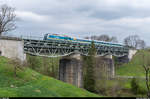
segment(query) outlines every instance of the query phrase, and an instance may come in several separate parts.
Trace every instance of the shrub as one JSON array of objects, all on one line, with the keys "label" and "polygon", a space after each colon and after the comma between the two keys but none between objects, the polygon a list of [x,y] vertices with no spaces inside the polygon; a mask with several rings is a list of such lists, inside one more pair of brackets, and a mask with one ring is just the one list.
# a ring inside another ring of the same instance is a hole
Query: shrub
[{"label": "shrub", "polygon": [[59,59],[61,58],[57,57],[59,58],[53,58],[43,57],[35,56],[27,55],[27,62],[29,67],[36,71],[48,76],[53,77],[57,79],[59,75],[58,76],[59,66]]},{"label": "shrub", "polygon": [[139,80],[137,78],[133,78],[131,81],[131,90],[134,94],[138,95],[136,94],[142,94],[142,95],[146,94],[146,90],[142,87],[139,85]]},{"label": "shrub", "polygon": [[14,77],[17,77],[17,69],[23,70],[23,66],[25,66],[25,64],[23,62],[22,64],[20,60],[16,58],[17,59],[13,59],[8,62],[11,64],[12,64],[14,71]]},{"label": "shrub", "polygon": [[39,70],[36,68],[40,68],[41,64],[39,59],[37,58],[39,57],[33,56],[28,55],[27,60],[27,64],[28,62],[29,67],[35,70]]},{"label": "shrub", "polygon": [[110,80],[108,79],[101,79],[103,80],[98,80],[96,84],[96,89],[97,93],[108,96],[114,96],[114,97],[118,96],[119,90],[120,92],[123,87],[123,84],[122,86],[123,82],[115,79]]},{"label": "shrub", "polygon": [[131,91],[135,94],[137,94],[139,89],[139,87],[138,80],[135,78],[134,77],[131,81]]}]

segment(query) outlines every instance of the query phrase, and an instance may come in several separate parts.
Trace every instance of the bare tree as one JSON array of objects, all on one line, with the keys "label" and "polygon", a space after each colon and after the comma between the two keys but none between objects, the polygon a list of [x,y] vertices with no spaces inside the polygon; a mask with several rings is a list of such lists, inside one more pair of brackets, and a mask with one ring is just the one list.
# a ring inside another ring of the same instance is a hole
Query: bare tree
[{"label": "bare tree", "polygon": [[85,39],[89,39],[91,38],[87,36],[86,38],[85,36]]},{"label": "bare tree", "polygon": [[104,35],[100,35],[97,39],[97,40],[104,41],[108,41],[108,43],[111,39],[108,35],[102,34]]},{"label": "bare tree", "polygon": [[114,43],[118,43],[117,37],[113,36],[110,38],[110,41]]},{"label": "bare tree", "polygon": [[144,49],[146,46],[146,44],[144,40],[139,40],[138,43],[138,48],[140,49]]},{"label": "bare tree", "polygon": [[114,37],[109,37],[108,35],[104,34],[103,35],[97,36],[94,35],[90,37],[85,37],[85,39],[88,39],[101,41],[112,42],[117,43],[118,42],[117,38],[113,36]]},{"label": "bare tree", "polygon": [[89,37],[92,39],[90,40],[97,40],[97,36],[94,35],[94,36]]},{"label": "bare tree", "polygon": [[16,19],[16,17],[15,12],[14,14],[15,9],[6,5],[2,5],[0,8],[0,34],[1,36],[3,32],[4,33],[5,31],[5,33],[12,30],[16,29],[15,23]]},{"label": "bare tree", "polygon": [[129,36],[124,39],[124,44],[131,47],[136,48],[138,47],[138,42],[140,39],[138,35],[131,35],[133,36]]},{"label": "bare tree", "polygon": [[132,47],[138,49],[144,49],[146,46],[146,44],[144,40],[141,40],[139,36],[137,35],[131,35],[133,36],[129,36],[124,39],[124,44],[130,47]]}]

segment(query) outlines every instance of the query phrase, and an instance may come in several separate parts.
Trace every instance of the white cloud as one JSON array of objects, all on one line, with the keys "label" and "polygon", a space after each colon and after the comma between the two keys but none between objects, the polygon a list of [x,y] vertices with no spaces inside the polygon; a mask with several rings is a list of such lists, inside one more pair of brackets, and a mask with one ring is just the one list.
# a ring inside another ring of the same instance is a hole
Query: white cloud
[{"label": "white cloud", "polygon": [[150,8],[150,0],[99,0],[99,2],[104,4],[105,6],[116,7],[126,6],[130,7],[139,8]]},{"label": "white cloud", "polygon": [[126,17],[122,18],[113,20],[107,21],[107,24],[109,24],[117,26],[121,26],[133,28],[139,28],[145,26],[149,24],[150,26],[150,17],[137,18],[131,17]]},{"label": "white cloud", "polygon": [[[14,32],[19,32],[24,33],[24,35],[29,32],[34,34],[34,35],[51,32],[58,33],[56,32],[63,33],[68,33],[68,35],[70,35],[82,37],[89,35],[100,35],[105,33],[106,34],[113,36],[117,36],[120,41],[125,37],[129,35],[136,34],[140,35],[142,39],[143,38],[148,42],[150,42],[149,37],[150,39],[150,34],[149,36],[150,30],[149,28],[150,24],[150,0],[8,0],[10,5],[16,8],[16,13],[19,18],[23,20],[23,21],[18,22],[18,29]],[[1,1],[6,1],[4,0],[0,0]],[[41,24],[37,24],[37,22],[39,23]]]},{"label": "white cloud", "polygon": [[40,22],[46,21],[48,18],[48,17],[43,15],[39,15],[35,13],[27,11],[15,11],[15,12],[17,16],[18,17],[22,19],[23,20],[35,21]]}]

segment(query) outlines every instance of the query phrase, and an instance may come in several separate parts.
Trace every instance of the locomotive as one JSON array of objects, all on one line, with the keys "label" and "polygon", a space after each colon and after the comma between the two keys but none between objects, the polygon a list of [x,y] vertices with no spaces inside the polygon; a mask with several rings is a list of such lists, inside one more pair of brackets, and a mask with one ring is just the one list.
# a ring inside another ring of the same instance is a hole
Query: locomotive
[{"label": "locomotive", "polygon": [[[52,34],[48,33],[44,35],[44,39],[42,40],[64,40],[72,42],[83,43],[90,43],[93,41],[91,40],[83,39],[79,39],[71,37],[65,35],[63,36],[64,35]],[[96,44],[99,44],[109,46],[122,47],[124,47],[124,45],[116,43],[107,42],[94,40],[95,45]]]}]

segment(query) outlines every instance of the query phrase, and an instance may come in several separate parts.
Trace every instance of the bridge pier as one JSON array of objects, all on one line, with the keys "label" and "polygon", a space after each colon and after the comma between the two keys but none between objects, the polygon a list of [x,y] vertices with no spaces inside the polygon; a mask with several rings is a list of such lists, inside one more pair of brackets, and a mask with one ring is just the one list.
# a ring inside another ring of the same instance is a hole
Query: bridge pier
[{"label": "bridge pier", "polygon": [[82,69],[82,62],[81,55],[79,54],[73,54],[70,56],[63,57],[60,61],[59,72],[59,80],[75,85],[76,85],[76,86],[81,88],[83,85],[82,81],[83,83],[82,76],[83,78]]},{"label": "bridge pier", "polygon": [[[68,56],[62,57],[61,61],[60,59],[59,72],[59,80],[63,81],[67,83],[69,83],[81,88],[83,87],[83,60],[81,55],[79,54],[73,54]],[[114,77],[115,73],[114,62],[111,57],[110,54],[109,56],[101,57],[95,57],[96,61],[96,72],[95,70],[96,75],[96,79],[100,80],[102,75],[101,74],[100,72],[102,69],[105,70],[105,76],[106,74],[108,79],[109,78]]]},{"label": "bridge pier", "polygon": [[103,71],[103,75],[104,73],[107,78],[108,79],[113,78],[115,75],[115,71],[114,60],[112,59],[112,55],[108,55],[106,56],[102,56],[96,57],[96,71],[97,69],[96,74],[96,79],[99,79],[99,81],[102,77],[102,73]]}]

